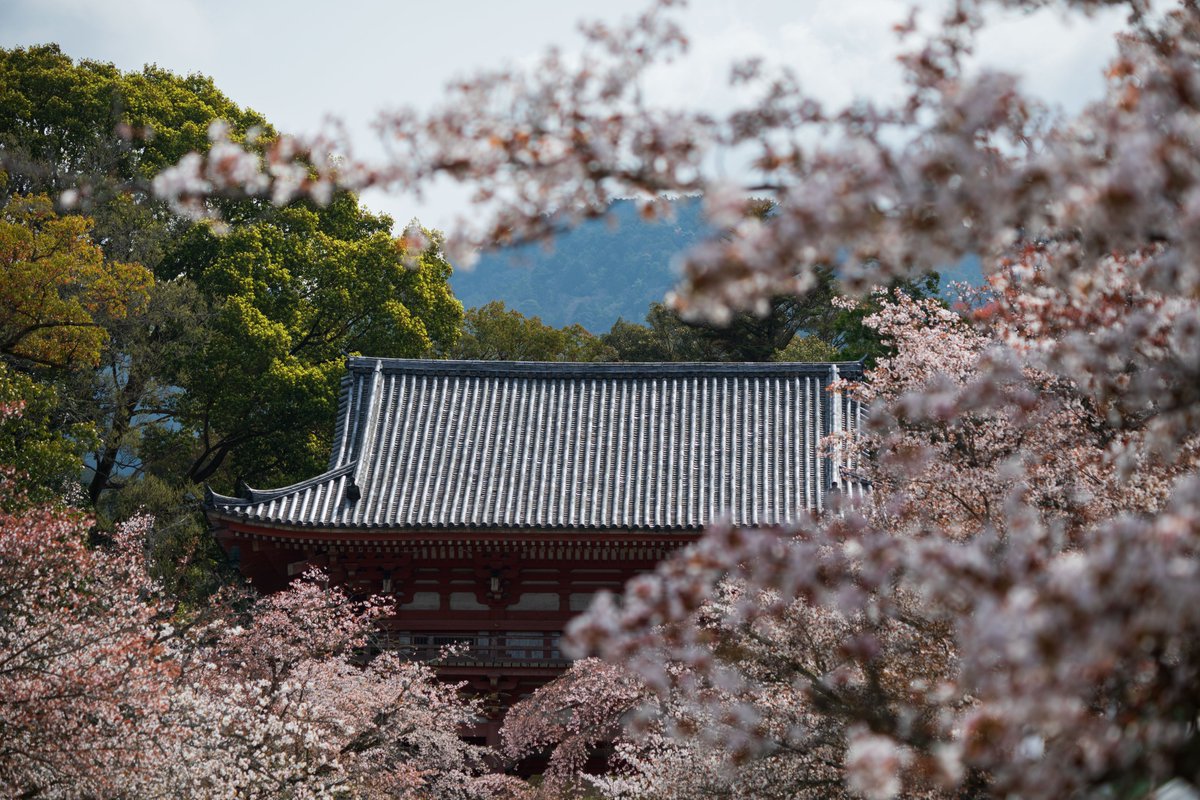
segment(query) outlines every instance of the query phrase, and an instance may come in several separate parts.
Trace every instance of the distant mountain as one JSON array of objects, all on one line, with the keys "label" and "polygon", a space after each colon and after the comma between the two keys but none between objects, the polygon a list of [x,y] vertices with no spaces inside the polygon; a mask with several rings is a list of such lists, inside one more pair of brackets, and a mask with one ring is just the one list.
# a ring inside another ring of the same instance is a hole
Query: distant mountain
[{"label": "distant mountain", "polygon": [[607,332],[619,317],[640,323],[652,302],[660,301],[676,281],[671,259],[701,239],[706,231],[699,199],[685,198],[673,202],[675,219],[656,222],[641,220],[635,200],[616,201],[611,211],[617,225],[605,220],[592,220],[555,238],[552,252],[536,244],[484,254],[472,271],[456,270],[450,282],[455,293],[466,307],[481,306],[493,300],[501,300],[509,307],[556,327],[578,323],[594,333]]},{"label": "distant mountain", "polygon": [[978,256],[970,255],[962,258],[957,264],[943,267],[939,269],[940,283],[942,296],[952,300],[955,296],[954,287],[950,284],[965,283],[975,287],[983,284],[982,262]]},{"label": "distant mountain", "polygon": [[[449,283],[465,307],[480,307],[496,299],[527,316],[539,316],[545,324],[557,327],[578,323],[595,334],[606,333],[620,316],[631,322],[642,322],[652,302],[661,301],[678,279],[672,267],[673,259],[708,234],[699,198],[684,198],[674,202],[674,219],[650,223],[640,218],[635,200],[616,200],[611,211],[616,224],[608,220],[592,220],[556,237],[551,251],[537,244],[485,253],[472,271],[456,270]],[[957,264],[941,270],[943,288],[951,281],[981,282],[979,258],[967,257]]]}]

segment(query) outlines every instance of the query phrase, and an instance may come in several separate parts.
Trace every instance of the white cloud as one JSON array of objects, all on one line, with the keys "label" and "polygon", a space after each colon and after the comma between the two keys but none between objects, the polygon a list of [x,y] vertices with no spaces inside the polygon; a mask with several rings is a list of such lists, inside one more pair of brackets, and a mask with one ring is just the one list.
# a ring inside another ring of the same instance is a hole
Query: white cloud
[{"label": "white cloud", "polygon": [[178,64],[202,61],[211,52],[214,41],[211,13],[199,0],[108,0],[98,3],[93,0],[9,0],[3,19],[3,44],[8,45],[58,42],[69,55],[113,62],[126,69],[135,69],[146,63],[156,62],[179,70]]},{"label": "white cloud", "polygon": [[1104,87],[1103,70],[1116,53],[1115,35],[1123,26],[1124,10],[1110,7],[1090,17],[1075,15],[1066,18],[1053,9],[1043,9],[1031,14],[1006,13],[996,14],[980,39],[977,49],[977,63],[996,66],[1022,76],[1022,89],[1047,102],[1060,106],[1069,112],[1078,112],[1086,103],[1100,98]]},{"label": "white cloud", "polygon": [[[375,149],[369,123],[379,109],[399,105],[429,106],[449,79],[506,62],[525,62],[554,42],[572,51],[580,42],[574,30],[577,18],[601,16],[611,22],[641,10],[646,0],[610,0],[600,12],[591,3],[518,0],[496,3],[450,0],[434,3],[404,0],[383,4],[363,0],[268,2],[227,0],[0,0],[0,46],[57,41],[70,56],[109,60],[129,71],[151,61],[180,73],[205,72],[236,102],[257,109],[284,130],[313,131],[329,112],[344,118],[362,153]],[[651,100],[727,112],[740,101],[727,84],[730,64],[754,52],[770,63],[792,66],[807,91],[833,108],[863,96],[885,101],[901,91],[894,23],[907,17],[908,0],[695,0],[681,17],[693,47],[684,63],[652,71],[644,88]],[[1025,89],[1073,111],[1101,90],[1100,70],[1115,50],[1110,36],[1120,23],[1119,11],[1066,23],[1052,11],[1023,16],[1008,13],[981,39],[978,59],[1024,75]],[[416,215],[428,224],[445,226],[461,209],[461,193],[437,189],[419,204],[411,198],[368,199],[394,216],[401,225]]]}]

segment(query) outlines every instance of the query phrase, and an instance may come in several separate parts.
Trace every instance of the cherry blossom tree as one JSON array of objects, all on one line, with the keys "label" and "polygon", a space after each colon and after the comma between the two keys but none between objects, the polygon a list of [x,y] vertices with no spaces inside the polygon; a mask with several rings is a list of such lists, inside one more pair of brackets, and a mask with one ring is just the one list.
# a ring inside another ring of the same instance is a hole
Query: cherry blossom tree
[{"label": "cherry blossom tree", "polygon": [[138,543],[149,521],[137,517],[118,529],[112,550],[88,548],[86,520],[76,511],[20,503],[21,491],[13,473],[0,473],[0,493],[7,499],[0,509],[0,792],[10,796],[47,797],[120,796],[125,776],[137,771],[164,729],[160,714],[166,702],[163,690],[179,678],[179,665],[170,656],[169,639],[172,632],[152,584],[146,578]]},{"label": "cherry blossom tree", "polygon": [[[727,754],[727,775],[744,773],[739,760],[777,762],[792,751],[790,792],[812,786],[829,763],[845,769],[839,786],[851,796],[884,797],[948,793],[1053,797],[1103,791],[1137,795],[1175,778],[1196,782],[1197,661],[1193,643],[1200,620],[1192,609],[1197,571],[1197,435],[1161,450],[1159,418],[1109,414],[1095,391],[1032,365],[1026,354],[1047,343],[1027,336],[1030,327],[1057,337],[1081,316],[1075,304],[1038,304],[1039,316],[1022,311],[1029,297],[1012,291],[1012,270],[992,280],[998,290],[967,319],[936,304],[896,297],[869,319],[897,348],[857,391],[871,405],[870,430],[856,442],[830,443],[852,448],[872,489],[868,503],[782,531],[711,530],[703,542],[628,587],[620,606],[604,600],[573,628],[576,642],[628,667],[664,698],[686,697],[718,720],[736,722],[737,733],[697,730],[693,749]],[[1109,318],[1115,325],[1140,304],[1126,292]],[[640,797],[655,793],[646,769],[637,769]],[[791,723],[779,737],[778,708]],[[827,786],[810,796],[836,796]]]},{"label": "cherry blossom tree", "polygon": [[222,618],[192,633],[193,648],[186,653],[190,680],[172,699],[170,714],[180,732],[171,761],[191,767],[167,777],[161,791],[180,796],[206,796],[231,792],[258,797],[487,797],[504,788],[502,782],[474,780],[485,771],[482,748],[465,743],[458,732],[477,718],[476,705],[460,696],[458,685],[439,683],[431,667],[386,653],[369,658],[364,654],[375,621],[391,608],[377,599],[355,604],[337,587],[329,587],[319,573],[310,573],[285,591],[258,600],[249,610],[245,624]]},{"label": "cherry blossom tree", "polygon": [[[31,503],[23,496],[20,476],[6,470],[0,474],[0,788],[4,796],[49,798],[194,797],[342,797],[499,798],[521,791],[519,781],[489,774],[481,748],[467,744],[457,733],[476,719],[477,709],[454,685],[439,682],[430,666],[400,660],[394,653],[371,656],[367,641],[375,620],[391,609],[376,598],[357,604],[313,572],[283,592],[246,604],[236,596],[214,598],[211,608],[187,613],[171,604],[148,574],[144,552],[151,519],[139,516],[119,527],[108,545],[90,546],[91,519],[69,507]],[[9,418],[22,413],[19,404],[4,404],[0,413]]]},{"label": "cherry blossom tree", "polygon": [[631,716],[652,698],[641,683],[622,668],[593,659],[584,659],[573,664],[564,675],[537,690],[506,713],[503,731],[503,754],[516,763],[527,756],[537,756],[547,749],[551,751],[543,776],[542,791],[552,796],[567,792],[579,786],[588,765],[600,748],[616,739]]},{"label": "cherry blossom tree", "polygon": [[[854,391],[872,410],[870,430],[855,440],[827,444],[848,449],[873,489],[868,503],[783,531],[712,530],[700,544],[628,586],[620,605],[604,601],[574,626],[575,640],[613,662],[585,661],[516,709],[504,731],[514,755],[551,745],[549,774],[560,788],[584,783],[610,797],[728,797],[1059,796],[1100,791],[1139,795],[1174,778],[1196,780],[1195,611],[1197,434],[1164,453],[1154,417],[1111,416],[1095,391],[1039,367],[1029,354],[1087,321],[1076,302],[1031,302],[1030,292],[1050,299],[1038,273],[1013,260],[960,312],[899,294],[876,301],[880,310],[866,320],[896,348]],[[1086,306],[1113,326],[1157,302],[1126,283],[1114,307]],[[602,778],[582,775],[584,749],[614,738],[611,772]],[[1113,258],[1101,268],[1123,275],[1129,266]]]},{"label": "cherry blossom tree", "polygon": [[[925,14],[900,22],[906,95],[896,103],[827,108],[806,94],[795,77],[750,56],[730,76],[757,98],[725,115],[649,107],[639,89],[648,70],[687,49],[671,0],[663,0],[626,27],[587,26],[587,50],[576,59],[552,51],[533,68],[484,74],[451,87],[446,105],[427,114],[391,112],[378,124],[395,158],[380,165],[326,157],[331,141],[278,140],[262,157],[225,141],[158,176],[157,189],[181,208],[206,213],[205,197],[225,191],[321,195],[337,184],[417,189],[438,175],[469,183],[489,212],[459,240],[487,245],[536,238],[604,210],[614,196],[641,196],[651,216],[662,193],[701,192],[714,227],[734,231],[690,251],[672,304],[683,313],[719,321],[812,285],[815,269],[829,267],[859,292],[969,255],[982,259],[989,287],[958,312],[894,297],[872,320],[897,348],[860,390],[872,421],[862,440],[846,443],[872,490],[865,502],[776,531],[713,527],[698,543],[627,586],[620,604],[604,596],[571,631],[576,648],[625,669],[658,705],[657,723],[617,744],[628,768],[599,786],[629,796],[738,795],[763,764],[781,794],[880,798],[944,792],[960,796],[1143,796],[1172,781],[1199,786],[1200,481],[1196,456],[1200,415],[1200,9],[1188,1],[1156,8],[1131,0],[1103,97],[1071,117],[1040,105],[1009,75],[967,65],[990,8],[1039,9],[1039,0],[957,0],[936,20]],[[749,158],[758,177],[736,186],[708,169],[721,153]],[[569,727],[512,739],[516,748],[557,737],[571,752],[588,737]],[[746,217],[748,193],[771,194],[779,210],[769,221]],[[1066,13],[1089,13],[1100,2],[1061,2]],[[656,779],[650,759],[669,765]]]},{"label": "cherry blossom tree", "polygon": [[[758,680],[714,680],[678,661],[663,661],[671,680],[666,691],[654,692],[627,669],[593,659],[577,661],[565,676],[543,687],[510,711],[504,724],[505,753],[513,759],[549,751],[540,791],[549,798],[599,792],[608,797],[670,796],[680,798],[725,797],[755,798],[830,797],[841,785],[841,741],[836,735],[800,737],[796,731],[819,720],[793,685],[796,671],[788,667],[788,656],[800,647],[783,636],[768,643],[764,637],[750,636],[721,624],[720,609],[739,593],[726,582],[704,609],[702,626],[710,656],[736,661],[736,669]],[[756,757],[749,758],[743,725],[751,708],[755,715]]]}]

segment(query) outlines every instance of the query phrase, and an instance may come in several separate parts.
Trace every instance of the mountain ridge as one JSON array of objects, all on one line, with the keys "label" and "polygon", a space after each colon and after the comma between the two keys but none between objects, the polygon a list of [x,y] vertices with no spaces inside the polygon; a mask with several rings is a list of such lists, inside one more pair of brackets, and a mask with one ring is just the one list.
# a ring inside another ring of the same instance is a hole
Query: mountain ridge
[{"label": "mountain ridge", "polygon": [[[652,302],[660,302],[679,279],[673,264],[680,254],[710,235],[712,229],[703,218],[702,201],[698,196],[671,200],[671,218],[649,222],[640,216],[637,200],[615,200],[607,218],[589,220],[555,237],[549,249],[537,243],[483,253],[473,270],[456,269],[450,279],[451,288],[466,308],[480,307],[497,300],[528,317],[536,316],[549,326],[562,327],[578,323],[595,335],[606,333],[619,318],[632,322],[643,322]],[[979,258],[966,257],[956,265],[939,268],[943,296],[952,281],[962,281],[977,285],[982,281]]]}]

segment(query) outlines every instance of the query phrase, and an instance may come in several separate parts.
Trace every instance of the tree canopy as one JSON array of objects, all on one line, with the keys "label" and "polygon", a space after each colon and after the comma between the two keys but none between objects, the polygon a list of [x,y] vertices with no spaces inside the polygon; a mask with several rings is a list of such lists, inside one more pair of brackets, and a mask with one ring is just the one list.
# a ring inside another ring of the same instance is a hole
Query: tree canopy
[{"label": "tree canopy", "polygon": [[412,260],[390,233],[391,219],[367,213],[353,196],[345,193],[323,208],[302,204],[260,214],[219,235],[203,224],[193,227],[175,241],[159,269],[160,279],[187,279],[195,284],[211,311],[207,338],[175,377],[183,392],[176,401],[177,417],[188,433],[200,436],[187,475],[190,481],[206,481],[231,457],[227,472],[262,484],[285,483],[319,472],[326,460],[330,422],[335,415],[336,389],[349,352],[394,357],[417,357],[451,345],[458,336],[463,310],[446,283],[451,271],[433,236],[430,246]]},{"label": "tree canopy", "polygon": [[[25,194],[39,191],[76,189],[82,201],[91,200],[94,192],[127,190],[148,182],[158,171],[179,161],[187,152],[207,150],[209,125],[215,120],[224,120],[240,137],[257,127],[265,137],[273,132],[263,116],[235,104],[206,76],[194,74],[184,77],[151,65],[138,72],[124,73],[108,63],[70,58],[55,44],[5,50],[0,53],[0,138],[9,179],[8,191]],[[99,204],[111,199],[105,195],[93,199]]]},{"label": "tree canopy", "polygon": [[27,197],[12,196],[0,211],[0,354],[35,365],[64,367],[74,365],[97,366],[108,337],[103,321],[120,319],[144,310],[152,277],[143,266],[109,261],[90,237],[92,222],[87,216],[57,216],[47,195]]},{"label": "tree canopy", "polygon": [[543,323],[539,317],[527,317],[519,312],[506,308],[502,301],[494,301],[480,307],[468,309],[465,314],[463,334],[454,346],[444,351],[450,358],[469,359],[527,361],[597,361],[612,360],[614,353],[579,324],[556,328]]},{"label": "tree canopy", "polygon": [[154,175],[194,150],[207,151],[211,128],[251,147],[269,148],[278,136],[262,116],[236,104],[203,75],[179,76],[153,66],[127,73],[101,62],[73,60],[54,45],[0,51],[0,198],[0,356],[6,360],[5,395],[26,404],[24,417],[3,423],[15,446],[5,448],[38,485],[58,486],[82,476],[87,496],[107,525],[145,505],[188,548],[205,539],[193,499],[204,480],[230,491],[238,478],[263,486],[310,475],[325,464],[338,385],[347,353],[419,357],[452,346],[461,329],[462,309],[447,284],[451,273],[437,233],[396,239],[390,218],[368,212],[351,192],[339,191],[319,204],[302,198],[284,208],[258,199],[218,197],[203,201],[223,218],[220,223],[185,218],[151,192]]}]

